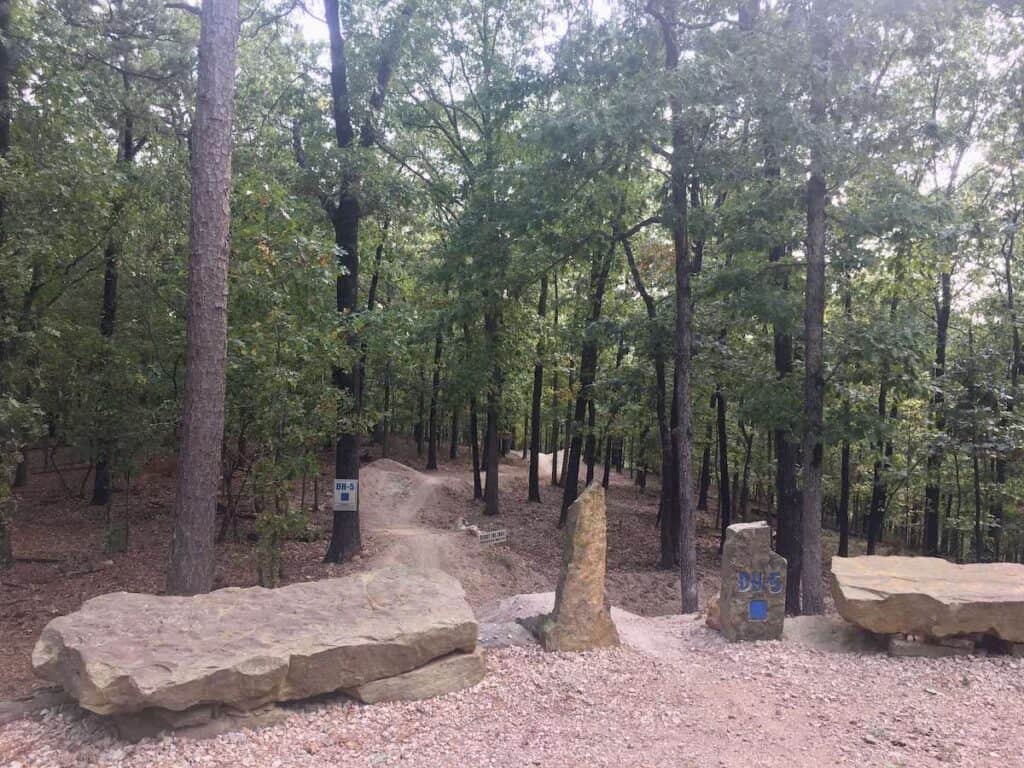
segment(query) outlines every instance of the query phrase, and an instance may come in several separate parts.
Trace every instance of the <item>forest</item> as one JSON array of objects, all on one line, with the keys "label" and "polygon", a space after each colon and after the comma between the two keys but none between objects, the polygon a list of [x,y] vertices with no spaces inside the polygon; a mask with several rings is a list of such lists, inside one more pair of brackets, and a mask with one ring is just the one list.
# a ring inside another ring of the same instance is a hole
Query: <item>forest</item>
[{"label": "forest", "polygon": [[[825,610],[822,537],[838,536],[838,555],[879,547],[966,562],[1024,561],[1023,352],[1017,292],[1024,270],[1015,245],[1024,203],[1024,13],[1014,0],[452,0],[203,0],[0,0],[0,568],[17,560],[16,497],[39,469],[75,456],[89,471],[60,481],[103,514],[108,552],[128,547],[135,481],[154,457],[176,456],[178,470],[166,590],[181,595],[211,590],[215,546],[252,520],[262,583],[274,585],[282,544],[305,530],[322,490],[320,458],[330,452],[334,481],[359,479],[361,457],[412,444],[421,469],[466,456],[485,517],[556,499],[563,515],[537,516],[532,524],[552,536],[584,485],[623,472],[658,495],[657,538],[642,559],[678,573],[682,613],[697,611],[697,520],[704,509],[721,529],[738,520],[771,519],[777,548],[788,560],[787,612],[816,614]],[[347,562],[362,549],[358,505],[334,511],[321,548],[327,562]],[[514,493],[498,482],[508,457],[522,453],[529,481]]]}]

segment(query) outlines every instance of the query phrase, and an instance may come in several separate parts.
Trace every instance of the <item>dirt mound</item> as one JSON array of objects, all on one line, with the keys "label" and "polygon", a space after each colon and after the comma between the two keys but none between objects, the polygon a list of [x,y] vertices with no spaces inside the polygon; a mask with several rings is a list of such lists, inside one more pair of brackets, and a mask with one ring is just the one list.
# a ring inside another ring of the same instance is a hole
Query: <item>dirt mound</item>
[{"label": "dirt mound", "polygon": [[408,474],[422,477],[423,473],[413,468],[401,463],[388,458],[380,458],[361,468],[361,474],[371,471],[390,472]]}]

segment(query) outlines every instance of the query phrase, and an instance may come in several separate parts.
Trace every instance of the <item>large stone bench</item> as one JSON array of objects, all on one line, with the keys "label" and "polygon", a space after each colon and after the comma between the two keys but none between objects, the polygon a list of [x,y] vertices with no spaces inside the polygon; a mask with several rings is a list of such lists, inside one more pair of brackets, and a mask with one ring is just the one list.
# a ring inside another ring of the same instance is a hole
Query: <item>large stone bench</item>
[{"label": "large stone bench", "polygon": [[192,597],[160,596],[119,592],[92,598],[74,613],[53,620],[45,627],[32,655],[36,674],[60,685],[86,709],[96,713],[121,717],[144,713],[167,725],[189,724],[220,706],[247,712],[271,703],[302,699],[339,690],[368,702],[425,698],[476,684],[484,675],[483,657],[476,652],[477,623],[459,582],[440,571],[393,567],[346,577],[294,584],[277,589],[230,588]]},{"label": "large stone bench", "polygon": [[1009,643],[1024,643],[1024,564],[1001,563],[956,565],[940,558],[895,556],[865,556],[849,558],[833,557],[831,572],[832,591],[838,611],[846,620],[877,634],[906,634],[938,639],[969,635],[988,635]]}]

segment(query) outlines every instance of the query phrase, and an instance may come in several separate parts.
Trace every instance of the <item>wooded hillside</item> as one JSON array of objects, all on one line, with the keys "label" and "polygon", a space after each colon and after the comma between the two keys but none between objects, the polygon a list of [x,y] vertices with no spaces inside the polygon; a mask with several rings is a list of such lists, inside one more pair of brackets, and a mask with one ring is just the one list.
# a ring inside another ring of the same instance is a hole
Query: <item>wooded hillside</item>
[{"label": "wooded hillside", "polygon": [[[564,521],[565,511],[584,485],[617,467],[660,489],[660,547],[643,555],[680,572],[682,611],[697,610],[697,509],[712,509],[723,529],[731,520],[771,519],[787,562],[790,613],[822,611],[822,528],[838,531],[841,555],[852,538],[962,561],[1024,560],[1023,359],[1017,289],[1024,273],[1015,243],[1024,203],[1024,14],[1013,0],[243,1],[0,0],[0,567],[19,552],[8,522],[12,489],[31,481],[27,454],[39,470],[68,450],[93,468],[80,491],[106,510],[109,548],[124,547],[134,508],[127,490],[153,458],[181,452],[170,591],[209,590],[214,536],[231,536],[240,515],[255,517],[262,577],[275,584],[282,542],[305,528],[323,450],[334,450],[336,479],[358,479],[361,453],[387,455],[397,435],[415,439],[425,470],[443,456],[472,455],[476,492],[488,514],[560,498],[563,520],[538,515],[535,524],[551,530]],[[361,550],[358,510],[337,509],[326,558],[340,563]],[[526,494],[502,498],[499,458],[512,450],[531,458]],[[563,451],[543,475],[539,455]],[[212,357],[194,358],[187,345],[204,344]],[[215,270],[226,266],[227,306]]]}]

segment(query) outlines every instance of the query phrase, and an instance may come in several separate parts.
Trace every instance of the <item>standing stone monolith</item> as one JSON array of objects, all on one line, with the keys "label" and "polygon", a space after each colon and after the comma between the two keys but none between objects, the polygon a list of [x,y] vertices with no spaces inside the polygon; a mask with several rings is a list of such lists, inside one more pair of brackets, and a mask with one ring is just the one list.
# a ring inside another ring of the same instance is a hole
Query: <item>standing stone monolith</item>
[{"label": "standing stone monolith", "polygon": [[781,639],[785,615],[786,559],[771,550],[771,530],[767,522],[759,522],[735,524],[728,527],[722,558],[721,589],[719,602],[721,631],[730,642]]},{"label": "standing stone monolith", "polygon": [[600,484],[594,483],[587,487],[568,510],[562,568],[557,588],[554,611],[541,619],[537,631],[542,646],[549,651],[581,651],[594,648],[619,645],[619,637],[611,617],[605,586],[607,541],[604,492]]}]

